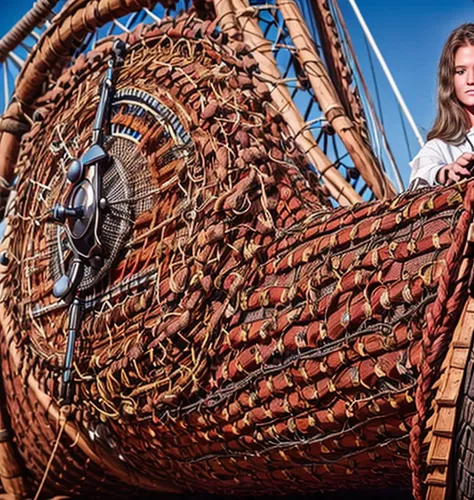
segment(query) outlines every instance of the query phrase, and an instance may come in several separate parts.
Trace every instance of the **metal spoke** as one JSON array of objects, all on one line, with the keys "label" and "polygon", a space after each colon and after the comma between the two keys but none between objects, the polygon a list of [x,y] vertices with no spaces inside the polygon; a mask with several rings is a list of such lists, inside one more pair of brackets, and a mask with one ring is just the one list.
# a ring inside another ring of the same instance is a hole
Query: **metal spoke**
[{"label": "metal spoke", "polygon": [[10,95],[8,77],[8,62],[7,60],[2,64],[3,74],[4,98],[4,112],[5,112],[9,104],[10,99]]},{"label": "metal spoke", "polygon": [[130,29],[129,29],[124,25],[117,19],[114,20],[114,25],[120,28],[123,32],[130,33]]},{"label": "metal spoke", "polygon": [[161,19],[157,16],[151,11],[147,8],[142,9],[156,22],[161,22]]},{"label": "metal spoke", "polygon": [[34,30],[31,32],[31,36],[37,41],[39,40],[41,35],[39,34]]},{"label": "metal spoke", "polygon": [[8,54],[8,58],[13,62],[19,71],[21,71],[22,68],[25,63],[25,61],[14,52],[13,51]]}]

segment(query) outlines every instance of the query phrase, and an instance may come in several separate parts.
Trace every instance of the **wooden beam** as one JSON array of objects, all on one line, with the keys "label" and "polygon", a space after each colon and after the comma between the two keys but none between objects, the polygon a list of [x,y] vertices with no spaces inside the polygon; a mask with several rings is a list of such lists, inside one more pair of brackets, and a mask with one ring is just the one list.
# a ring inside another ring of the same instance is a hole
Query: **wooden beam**
[{"label": "wooden beam", "polygon": [[282,80],[276,61],[272,53],[272,44],[264,37],[255,17],[255,10],[244,0],[231,0],[236,13],[236,17],[246,44],[251,48],[252,54],[259,65],[262,78],[267,84],[269,89],[277,112],[281,114],[286,122],[298,148],[309,160],[319,172],[331,195],[341,205],[350,205],[362,201],[360,197],[319,147],[311,131],[307,129],[305,121],[294,103],[286,86]]},{"label": "wooden beam", "polygon": [[353,122],[347,115],[324,65],[316,52],[314,45],[306,29],[302,28],[305,24],[300,12],[294,0],[275,0],[281,12],[297,52],[297,56],[314,92],[320,106],[328,121],[340,137],[353,161],[354,165],[370,188],[379,199],[390,199],[396,195],[396,191],[382,170],[378,161],[371,150],[361,136]]},{"label": "wooden beam", "polygon": [[335,20],[330,9],[328,0],[310,0],[310,5],[314,15],[318,32],[321,47],[325,60],[328,73],[338,95],[348,115],[354,122],[364,140],[369,141],[369,134],[365,117],[365,114],[357,87],[352,85],[353,81],[353,76],[352,71],[346,60],[342,47],[342,40],[340,39]]}]

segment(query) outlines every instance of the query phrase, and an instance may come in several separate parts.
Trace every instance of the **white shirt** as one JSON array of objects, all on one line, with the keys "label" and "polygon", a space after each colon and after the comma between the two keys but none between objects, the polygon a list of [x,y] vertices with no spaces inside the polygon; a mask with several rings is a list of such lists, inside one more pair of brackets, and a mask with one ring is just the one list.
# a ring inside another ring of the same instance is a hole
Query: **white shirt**
[{"label": "white shirt", "polygon": [[466,152],[474,152],[471,143],[474,144],[474,127],[468,131],[466,140],[459,145],[455,146],[436,138],[426,142],[419,152],[410,163],[412,170],[410,178],[410,185],[409,189],[415,189],[419,187],[432,186],[438,185],[436,180],[436,176],[441,167],[453,162],[462,154]]}]

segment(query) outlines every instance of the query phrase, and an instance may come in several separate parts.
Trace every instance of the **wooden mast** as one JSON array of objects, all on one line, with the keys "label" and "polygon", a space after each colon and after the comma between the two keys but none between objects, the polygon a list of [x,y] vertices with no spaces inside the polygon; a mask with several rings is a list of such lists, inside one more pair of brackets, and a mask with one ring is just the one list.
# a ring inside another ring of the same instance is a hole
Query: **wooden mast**
[{"label": "wooden mast", "polygon": [[366,142],[369,142],[369,135],[364,110],[362,106],[360,96],[357,87],[353,84],[353,75],[351,69],[347,63],[342,47],[341,39],[340,39],[335,20],[330,10],[328,0],[310,0],[310,5],[314,15],[320,40],[320,43],[329,76],[342,103],[348,115],[353,121],[359,132]]},{"label": "wooden mast", "polygon": [[[254,9],[244,0],[228,0],[215,6],[218,16],[222,19],[232,19],[232,11],[233,11],[243,38],[248,46],[252,49],[252,54],[258,63],[263,77],[268,86],[276,109],[284,118],[299,149],[304,153],[319,172],[331,195],[340,205],[351,205],[362,200],[355,191],[320,148],[292,99],[278,69],[276,61],[272,53],[272,45],[264,36],[254,16]],[[223,24],[228,31],[229,36],[235,36],[232,22]],[[231,8],[231,12],[224,10]]]},{"label": "wooden mast", "polygon": [[305,27],[304,21],[294,0],[276,0],[296,50],[297,57],[308,78],[320,106],[328,121],[340,137],[352,159],[356,168],[378,199],[393,198],[397,192],[382,170],[378,161],[372,151],[355,126],[353,121],[348,117],[336,92],[324,65],[316,52],[312,41]]}]

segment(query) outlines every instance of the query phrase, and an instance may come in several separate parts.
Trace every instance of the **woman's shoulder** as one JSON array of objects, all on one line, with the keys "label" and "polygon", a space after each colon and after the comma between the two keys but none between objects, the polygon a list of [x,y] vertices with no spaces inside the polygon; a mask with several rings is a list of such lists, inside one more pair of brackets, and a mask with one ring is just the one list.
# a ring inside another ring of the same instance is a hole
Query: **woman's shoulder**
[{"label": "woman's shoulder", "polygon": [[438,138],[434,138],[427,141],[422,147],[410,163],[411,165],[418,160],[426,158],[439,159],[444,159],[445,153],[449,146],[446,142]]},{"label": "woman's shoulder", "polygon": [[439,152],[443,150],[444,149],[449,147],[449,143],[439,138],[433,138],[429,140],[428,140],[420,150],[420,154],[422,152]]}]

